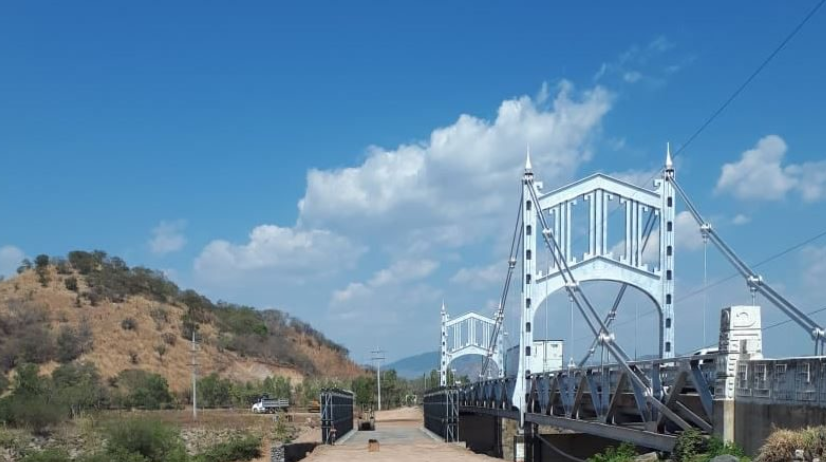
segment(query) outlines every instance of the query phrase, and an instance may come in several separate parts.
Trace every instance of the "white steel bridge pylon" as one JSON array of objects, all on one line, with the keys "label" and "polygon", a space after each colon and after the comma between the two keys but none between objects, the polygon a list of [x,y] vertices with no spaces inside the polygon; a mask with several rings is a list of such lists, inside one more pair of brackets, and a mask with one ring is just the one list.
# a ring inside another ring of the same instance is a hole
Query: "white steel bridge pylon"
[{"label": "white steel bridge pylon", "polygon": [[[504,362],[503,335],[493,335],[496,324],[496,320],[474,313],[468,313],[451,320],[443,302],[441,311],[440,386],[447,386],[449,365],[452,361],[464,356],[477,355],[490,359],[498,366],[498,377],[504,376]],[[485,376],[480,378],[491,378]]]},{"label": "white steel bridge pylon", "polygon": [[[522,258],[520,352],[514,405],[523,409],[532,353],[534,322],[538,309],[544,299],[560,289],[565,289],[586,320],[598,343],[605,347],[622,362],[627,356],[615,341],[614,336],[608,328],[627,286],[633,286],[648,296],[659,310],[659,353],[662,358],[674,357],[674,275],[675,191],[668,179],[674,176],[673,162],[668,152],[663,178],[656,180],[652,191],[602,174],[596,174],[548,193],[543,193],[541,183],[535,181],[528,152],[523,178],[522,209]],[[580,283],[588,281],[611,281],[621,283],[622,287],[613,308],[604,321],[579,288]],[[572,238],[575,234],[573,227],[572,210],[579,200],[588,205],[588,249],[580,259],[572,253]],[[624,210],[625,220],[623,247],[619,255],[614,255],[608,244],[609,204],[615,199]],[[547,245],[553,263],[546,269],[537,268],[537,236]],[[655,230],[658,234],[655,241],[659,248],[653,257],[645,258],[645,251]],[[650,384],[639,378],[639,385],[649,389]]]}]

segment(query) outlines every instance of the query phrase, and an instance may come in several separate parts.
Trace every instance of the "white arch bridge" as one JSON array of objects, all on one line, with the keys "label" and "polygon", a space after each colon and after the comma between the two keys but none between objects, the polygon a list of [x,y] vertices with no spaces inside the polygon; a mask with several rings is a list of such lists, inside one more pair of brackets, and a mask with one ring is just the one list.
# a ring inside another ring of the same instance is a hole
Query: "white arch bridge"
[{"label": "white arch bridge", "polygon": [[[798,403],[794,400],[809,393],[793,387],[816,387],[819,408],[826,408],[826,363],[807,363],[821,358],[797,358],[782,365],[783,374],[792,367],[807,371],[804,381],[785,380],[767,384],[769,366],[753,363],[762,360],[762,335],[759,306],[739,306],[722,309],[719,349],[710,354],[675,358],[674,333],[678,326],[674,313],[675,245],[677,197],[693,218],[702,237],[713,245],[743,278],[752,293],[783,312],[813,339],[816,355],[824,354],[824,328],[773,288],[725,243],[711,224],[704,219],[678,182],[669,150],[661,176],[655,180],[651,190],[599,173],[547,193],[535,179],[529,152],[522,180],[522,194],[497,315],[483,321],[475,314],[456,319],[481,321],[487,341],[472,345],[473,353],[485,351],[481,378],[485,377],[492,360],[503,369],[501,340],[507,298],[516,268],[521,264],[518,365],[515,376],[490,379],[458,387],[444,387],[451,354],[459,355],[461,344],[448,345],[446,329],[451,325],[442,311],[442,388],[429,391],[425,398],[426,427],[450,440],[461,434],[460,414],[484,415],[517,420],[527,446],[526,457],[540,445],[534,436],[540,424],[626,441],[657,450],[671,451],[679,432],[690,428],[719,433],[727,440],[735,440],[733,402],[749,389],[749,399],[775,399],[768,391],[778,387],[777,396],[812,410],[811,402]],[[581,360],[557,371],[532,371],[535,317],[540,304],[551,294],[564,290],[594,339]],[[611,325],[628,286],[636,288],[652,300],[659,316],[657,326],[658,358],[634,362],[617,341]],[[608,313],[599,313],[581,284],[588,281],[612,281],[622,285]],[[575,229],[572,211],[576,204],[587,205],[586,230]],[[611,357],[607,364],[591,365],[587,362],[598,346]],[[587,249],[577,256],[573,253],[573,236],[586,235]],[[624,225],[618,230],[610,228],[610,215],[617,212],[624,214]],[[609,246],[608,234],[621,237],[621,245]],[[540,265],[538,250],[548,255],[548,264]],[[752,419],[746,426],[752,430],[757,423]],[[810,375],[813,366],[820,375]],[[763,373],[748,374],[753,368]]]}]

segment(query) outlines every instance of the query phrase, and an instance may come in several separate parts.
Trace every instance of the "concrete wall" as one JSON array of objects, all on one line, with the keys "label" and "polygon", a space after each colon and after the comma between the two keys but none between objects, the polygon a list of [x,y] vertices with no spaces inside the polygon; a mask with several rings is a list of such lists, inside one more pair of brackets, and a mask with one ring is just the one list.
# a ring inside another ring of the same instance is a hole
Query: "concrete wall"
[{"label": "concrete wall", "polygon": [[737,444],[744,448],[747,454],[752,456],[756,455],[765,440],[775,428],[795,429],[826,424],[826,409],[819,407],[805,406],[801,404],[772,403],[742,400],[736,400],[734,407],[735,418],[734,439]]},{"label": "concrete wall", "polygon": [[797,358],[740,360],[736,362],[736,374],[733,378],[733,400],[714,400],[714,430],[717,435],[737,443],[750,455],[756,455],[766,438],[777,428],[793,429],[826,424],[826,357],[804,357]]}]

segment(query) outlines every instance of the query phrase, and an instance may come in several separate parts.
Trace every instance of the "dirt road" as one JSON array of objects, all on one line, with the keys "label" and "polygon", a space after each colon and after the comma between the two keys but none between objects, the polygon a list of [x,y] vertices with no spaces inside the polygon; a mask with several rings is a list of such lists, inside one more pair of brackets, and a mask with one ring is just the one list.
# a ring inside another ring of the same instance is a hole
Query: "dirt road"
[{"label": "dirt road", "polygon": [[[445,443],[432,438],[422,430],[422,418],[421,411],[415,407],[396,410],[379,412],[376,416],[376,432],[357,432],[344,442],[334,446],[325,446],[317,448],[306,460],[312,462],[352,462],[364,460],[379,462],[447,461],[468,462],[491,462],[498,459],[472,453],[460,445]],[[379,452],[368,452],[368,443],[370,439],[378,440]]]}]

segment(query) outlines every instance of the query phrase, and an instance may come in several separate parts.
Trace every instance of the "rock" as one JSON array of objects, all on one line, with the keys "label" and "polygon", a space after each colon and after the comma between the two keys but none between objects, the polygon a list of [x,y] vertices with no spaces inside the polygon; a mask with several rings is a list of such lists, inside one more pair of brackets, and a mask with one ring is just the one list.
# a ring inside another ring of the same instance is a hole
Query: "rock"
[{"label": "rock", "polygon": [[651,453],[647,453],[639,455],[634,458],[635,462],[654,462],[658,461],[658,454],[655,452],[649,452]]},{"label": "rock", "polygon": [[710,462],[739,462],[739,458],[735,456],[731,455],[720,455],[711,459]]}]

